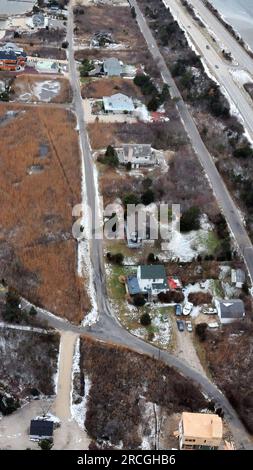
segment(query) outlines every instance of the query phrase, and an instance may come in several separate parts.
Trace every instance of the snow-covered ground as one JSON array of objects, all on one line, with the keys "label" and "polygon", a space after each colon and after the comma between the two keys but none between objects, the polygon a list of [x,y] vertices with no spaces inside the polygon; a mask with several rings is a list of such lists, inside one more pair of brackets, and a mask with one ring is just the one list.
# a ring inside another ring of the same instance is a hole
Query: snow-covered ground
[{"label": "snow-covered ground", "polygon": [[166,250],[162,251],[160,256],[158,257],[162,260],[178,260],[183,262],[187,262],[192,260],[196,258],[199,254],[205,254],[209,252],[208,246],[208,240],[209,234],[213,232],[213,226],[209,222],[207,217],[205,214],[201,217],[200,226],[201,226],[200,230],[194,230],[187,233],[184,233],[176,231],[173,233],[172,240],[168,243],[164,243],[164,247]]},{"label": "snow-covered ground", "polygon": [[49,102],[56,96],[57,96],[60,91],[61,87],[60,82],[58,81],[46,80],[48,81],[40,82],[36,83],[33,88],[33,92],[37,99],[44,102]]},{"label": "snow-covered ground", "polygon": [[[80,428],[84,430],[84,426],[86,414],[87,404],[87,400],[91,386],[91,382],[88,376],[84,375],[84,395],[80,403],[76,404],[73,403],[73,385],[72,386],[71,397],[71,414],[80,427]],[[72,373],[72,384],[74,383],[74,374],[80,374],[80,338],[78,338],[76,342],[73,360]]]},{"label": "snow-covered ground", "polygon": [[139,431],[142,437],[142,441],[141,450],[149,450],[153,449],[156,443],[156,415],[159,415],[159,407],[155,403],[143,401],[146,399],[142,398],[142,424]]},{"label": "snow-covered ground", "polygon": [[230,69],[230,73],[235,81],[240,85],[242,86],[247,83],[253,83],[252,76],[246,71],[242,69]]},{"label": "snow-covered ground", "polygon": [[[88,315],[87,314],[83,321],[83,326],[90,325],[98,320],[98,312],[95,289],[93,278],[93,270],[91,262],[90,243],[89,245],[90,233],[90,221],[88,216],[89,212],[87,197],[85,175],[85,162],[84,164],[85,155],[82,155],[81,163],[82,177],[81,175],[82,198],[82,202],[81,206],[82,212],[82,216],[81,224],[83,228],[83,238],[80,240],[78,240],[78,275],[85,278],[88,282],[88,285],[86,285],[87,291],[89,295],[92,306],[92,308]],[[82,146],[80,141],[80,148],[82,152]],[[96,180],[98,175],[94,174]],[[78,214],[79,217],[81,214]]]}]

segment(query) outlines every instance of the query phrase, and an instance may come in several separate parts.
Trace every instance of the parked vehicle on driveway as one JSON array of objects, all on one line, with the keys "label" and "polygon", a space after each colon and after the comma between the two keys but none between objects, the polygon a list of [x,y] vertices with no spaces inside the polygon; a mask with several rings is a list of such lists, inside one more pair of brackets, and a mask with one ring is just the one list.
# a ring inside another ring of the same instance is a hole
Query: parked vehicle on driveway
[{"label": "parked vehicle on driveway", "polygon": [[204,314],[211,315],[217,314],[217,309],[213,307],[204,307],[202,311]]},{"label": "parked vehicle on driveway", "polygon": [[186,321],[185,324],[186,324],[186,328],[188,332],[192,332],[193,330],[191,321]]},{"label": "parked vehicle on driveway", "polygon": [[177,320],[177,325],[178,329],[180,332],[184,331],[184,322],[181,320]]},{"label": "parked vehicle on driveway", "polygon": [[181,304],[176,304],[175,308],[175,312],[176,316],[178,316],[182,315],[182,308]]},{"label": "parked vehicle on driveway", "polygon": [[193,307],[193,303],[189,302],[186,302],[183,308],[183,315],[189,315],[191,312]]},{"label": "parked vehicle on driveway", "polygon": [[208,324],[208,328],[219,328],[219,324],[216,322],[212,322]]}]

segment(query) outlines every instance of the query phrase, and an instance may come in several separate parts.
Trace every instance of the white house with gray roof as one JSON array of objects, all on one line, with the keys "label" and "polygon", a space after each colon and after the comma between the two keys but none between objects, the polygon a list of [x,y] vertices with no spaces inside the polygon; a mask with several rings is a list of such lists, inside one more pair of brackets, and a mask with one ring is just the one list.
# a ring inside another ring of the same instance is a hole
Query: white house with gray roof
[{"label": "white house with gray roof", "polygon": [[152,148],[150,144],[124,144],[120,147],[115,149],[120,163],[123,165],[131,164],[131,168],[138,168],[141,166],[152,166],[158,163],[156,151]]},{"label": "white house with gray roof", "polygon": [[168,290],[168,286],[165,268],[163,265],[140,265],[137,269],[137,278],[140,289],[141,292],[145,293],[149,293],[149,291],[152,295],[156,295],[161,292],[165,292]]},{"label": "white house with gray roof", "polygon": [[221,324],[227,324],[237,320],[242,320],[245,316],[245,310],[243,301],[240,299],[233,299],[223,300],[217,299],[216,298],[215,303],[220,320]]},{"label": "white house with gray roof", "polygon": [[134,105],[133,100],[126,95],[119,93],[118,93],[108,97],[103,97],[103,106],[106,113],[133,113],[135,109]]}]

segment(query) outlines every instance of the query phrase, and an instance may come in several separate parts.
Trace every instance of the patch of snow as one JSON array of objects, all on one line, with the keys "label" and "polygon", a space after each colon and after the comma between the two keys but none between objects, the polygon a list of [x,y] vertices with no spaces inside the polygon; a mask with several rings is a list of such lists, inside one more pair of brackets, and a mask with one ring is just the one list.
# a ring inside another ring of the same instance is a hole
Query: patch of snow
[{"label": "patch of snow", "polygon": [[80,338],[78,338],[76,342],[73,360],[72,371],[72,379],[71,402],[71,414],[73,418],[78,424],[83,431],[85,428],[84,426],[87,408],[87,400],[91,386],[91,381],[88,376],[84,375],[84,385],[85,383],[84,391],[84,395],[80,403],[76,404],[73,403],[73,392],[74,374],[80,374]]},{"label": "patch of snow", "polygon": [[32,332],[44,334],[48,334],[49,332],[48,330],[35,327],[19,325],[15,324],[11,324],[2,322],[0,322],[0,328],[4,328],[13,329],[19,330]]},{"label": "patch of snow", "polygon": [[46,80],[48,81],[40,82],[36,83],[33,88],[33,92],[37,99],[42,101],[45,102],[50,102],[60,91],[61,86],[59,81]]},{"label": "patch of snow", "polygon": [[78,241],[78,274],[80,277],[87,274],[88,278],[88,282],[87,291],[89,295],[91,301],[92,307],[91,312],[85,317],[83,321],[83,325],[94,323],[98,320],[98,310],[96,298],[95,288],[93,278],[93,270],[91,262],[91,257],[89,240],[90,224],[89,217],[87,217],[88,211],[88,205],[86,187],[85,172],[85,168],[84,159],[87,158],[83,153],[82,146],[80,141],[80,148],[82,153],[81,164],[81,168],[82,174],[81,178],[82,196],[82,210],[83,214],[82,219],[83,232],[84,238]]},{"label": "patch of snow", "polygon": [[235,116],[242,125],[244,129],[244,135],[251,145],[253,148],[253,137],[252,139],[248,131],[245,126],[245,122],[242,116],[233,100],[227,91],[224,86],[220,86],[221,91],[226,98],[229,103],[230,109],[230,113]]},{"label": "patch of snow", "polygon": [[142,423],[143,423],[140,427],[140,431],[139,431],[142,435],[142,439],[141,450],[149,450],[153,449],[155,444],[157,445],[156,438],[156,432],[157,424],[159,427],[160,418],[159,420],[160,407],[154,403],[150,402],[143,402]]},{"label": "patch of snow", "polygon": [[190,261],[194,259],[199,255],[207,252],[204,241],[206,238],[209,231],[212,231],[212,226],[209,222],[207,216],[204,214],[201,218],[200,226],[201,225],[200,230],[194,230],[187,233],[184,233],[176,231],[173,233],[171,241],[167,243],[163,243],[164,247],[166,248],[159,257],[164,260],[168,260],[169,259],[173,260],[177,259],[180,261],[185,262]]},{"label": "patch of snow", "polygon": [[232,76],[235,80],[236,82],[243,86],[244,84],[249,83],[253,83],[253,81],[251,75],[245,70],[241,69],[230,69],[229,71]]},{"label": "patch of snow", "polygon": [[156,342],[164,346],[169,344],[171,335],[171,325],[169,319],[165,320],[162,320],[161,316],[158,315],[156,318],[152,319],[152,324],[157,330],[154,334],[153,342]]},{"label": "patch of snow", "polygon": [[61,349],[61,340],[60,342],[58,354],[57,365],[57,369],[53,377],[54,386],[54,390],[56,396],[58,391],[58,386],[59,370],[60,363]]},{"label": "patch of snow", "polygon": [[36,420],[51,421],[55,423],[56,424],[60,424],[60,419],[56,416],[52,414],[49,411],[47,414],[42,416],[38,416],[34,418]]}]

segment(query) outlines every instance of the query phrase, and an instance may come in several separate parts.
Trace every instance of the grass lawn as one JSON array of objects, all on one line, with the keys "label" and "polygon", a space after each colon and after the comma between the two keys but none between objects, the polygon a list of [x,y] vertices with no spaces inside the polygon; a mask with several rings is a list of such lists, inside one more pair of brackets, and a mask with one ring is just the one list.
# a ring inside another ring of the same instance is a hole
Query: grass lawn
[{"label": "grass lawn", "polygon": [[[118,266],[109,264],[106,269],[108,275],[107,282],[108,292],[111,303],[122,325],[133,334],[161,348],[170,349],[173,347],[173,333],[171,316],[174,315],[174,306],[164,306],[152,304],[146,305],[138,308],[128,303],[127,296],[124,283],[120,282],[119,278],[128,274],[136,272],[136,268],[129,266]],[[151,324],[147,326],[141,325],[140,318],[144,312],[149,313],[151,320]]]}]

